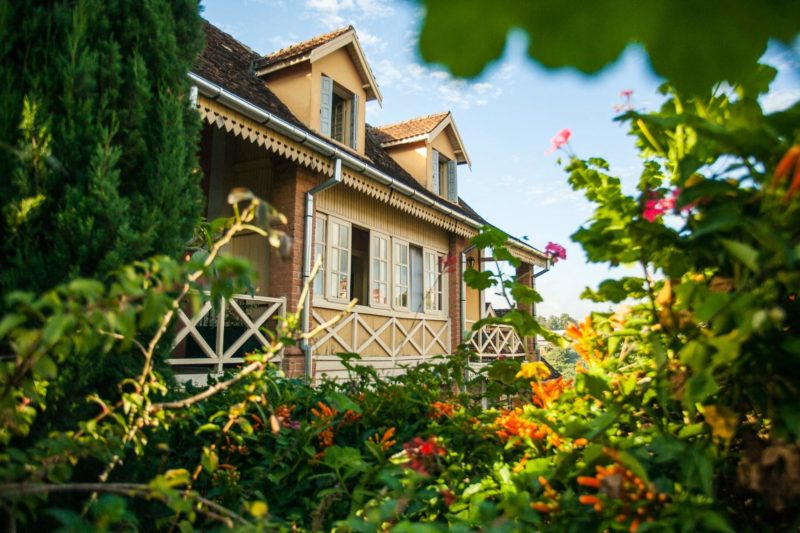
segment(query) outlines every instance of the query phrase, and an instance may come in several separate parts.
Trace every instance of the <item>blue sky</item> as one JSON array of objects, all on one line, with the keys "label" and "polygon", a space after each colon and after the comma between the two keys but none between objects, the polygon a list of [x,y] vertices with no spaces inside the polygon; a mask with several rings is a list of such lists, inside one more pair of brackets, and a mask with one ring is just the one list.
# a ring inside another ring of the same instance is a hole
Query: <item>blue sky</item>
[{"label": "blue sky", "polygon": [[[656,89],[661,82],[651,74],[644,54],[631,46],[618,61],[596,76],[588,77],[572,71],[546,71],[525,58],[526,37],[512,34],[504,58],[475,81],[454,80],[443,69],[421,63],[415,47],[423,13],[419,5],[410,2],[381,0],[203,0],[204,17],[259,53],[267,53],[327,31],[353,24],[383,93],[383,107],[369,103],[366,121],[378,125],[448,110],[452,111],[473,166],[459,168],[459,195],[489,221],[515,236],[527,236],[531,244],[541,249],[550,241],[565,245],[569,258],[538,279],[538,288],[545,300],[536,311],[544,315],[566,312],[579,319],[597,307],[578,298],[583,289],[611,275],[604,265],[587,264],[581,249],[568,238],[591,215],[591,205],[567,187],[566,175],[556,163],[557,154],[545,154],[552,136],[563,127],[572,129],[571,148],[580,157],[599,156],[610,162],[612,170],[632,185],[641,165],[625,128],[613,122],[615,104],[621,103],[620,90],[633,89],[636,108],[653,108],[660,102]],[[782,71],[764,102],[765,109],[779,109],[800,98],[799,54],[796,46],[793,50],[770,49],[767,59]]]}]

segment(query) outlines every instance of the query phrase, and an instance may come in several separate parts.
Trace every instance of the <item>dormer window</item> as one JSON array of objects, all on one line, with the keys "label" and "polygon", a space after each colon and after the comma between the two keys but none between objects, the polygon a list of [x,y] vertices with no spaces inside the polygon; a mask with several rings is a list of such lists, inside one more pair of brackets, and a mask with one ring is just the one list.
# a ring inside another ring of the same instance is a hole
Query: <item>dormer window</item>
[{"label": "dormer window", "polygon": [[326,76],[321,76],[320,118],[320,129],[323,134],[345,145],[355,149],[357,145],[358,129],[358,96],[337,84],[330,78]]},{"label": "dormer window", "polygon": [[457,183],[457,165],[456,161],[447,159],[446,157],[436,150],[432,150],[432,191],[442,197],[454,203],[458,202]]}]

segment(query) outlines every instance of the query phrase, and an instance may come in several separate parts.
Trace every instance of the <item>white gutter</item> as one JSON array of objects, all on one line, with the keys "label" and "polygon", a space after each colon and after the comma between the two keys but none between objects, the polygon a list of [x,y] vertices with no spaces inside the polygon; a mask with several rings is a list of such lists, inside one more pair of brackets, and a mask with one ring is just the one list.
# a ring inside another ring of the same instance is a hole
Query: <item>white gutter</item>
[{"label": "white gutter", "polygon": [[451,208],[436,201],[390,176],[368,165],[351,154],[283,119],[254,105],[220,86],[194,73],[190,72],[188,76],[191,81],[199,90],[204,95],[244,114],[255,121],[289,137],[300,144],[304,144],[333,159],[340,159],[343,165],[355,171],[363,174],[409,197],[416,199],[438,211],[478,229],[484,226],[482,222],[475,220],[456,211]]},{"label": "white gutter", "polygon": [[[306,192],[304,231],[304,250],[302,271],[303,275],[303,287],[310,279],[313,248],[313,220],[315,211],[314,204],[315,195],[342,182],[341,159],[336,158],[334,162],[334,176],[330,179],[313,188]],[[306,332],[310,331],[310,312],[313,292],[313,287],[309,287],[301,314],[301,331]],[[304,374],[309,383],[313,377],[312,368],[312,354],[309,339],[302,339],[301,348],[304,353]]]}]

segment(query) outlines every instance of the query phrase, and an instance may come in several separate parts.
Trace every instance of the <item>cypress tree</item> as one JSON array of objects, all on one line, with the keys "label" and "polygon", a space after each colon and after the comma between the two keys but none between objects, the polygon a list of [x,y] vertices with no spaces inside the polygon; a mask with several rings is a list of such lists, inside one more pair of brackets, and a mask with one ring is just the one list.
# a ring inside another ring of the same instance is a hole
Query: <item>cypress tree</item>
[{"label": "cypress tree", "polygon": [[0,236],[0,297],[15,289],[42,291],[75,276],[102,277],[121,265],[153,254],[179,254],[198,219],[201,206],[200,176],[196,160],[199,121],[189,105],[189,85],[186,75],[202,44],[197,0],[0,0]]}]

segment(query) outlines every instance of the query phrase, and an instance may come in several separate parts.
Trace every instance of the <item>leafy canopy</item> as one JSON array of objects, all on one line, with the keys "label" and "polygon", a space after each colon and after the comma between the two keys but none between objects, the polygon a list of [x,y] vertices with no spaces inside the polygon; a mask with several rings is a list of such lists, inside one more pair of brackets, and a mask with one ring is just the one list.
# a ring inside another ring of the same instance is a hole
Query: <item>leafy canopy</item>
[{"label": "leafy canopy", "polygon": [[575,4],[552,1],[480,0],[457,2],[446,0],[422,0],[427,10],[420,38],[420,51],[424,61],[445,64],[455,76],[474,77],[481,73],[487,65],[502,56],[509,31],[520,29],[529,37],[528,56],[548,69],[573,67],[584,73],[595,73],[615,61],[630,44],[637,43],[643,46],[649,57],[653,70],[684,92],[701,93],[721,80],[737,83],[748,81],[770,38],[789,44],[800,29],[800,3],[788,0],[753,3],[745,0],[734,0],[721,4],[707,0],[693,2],[666,0],[635,2],[619,0],[600,0]]}]

